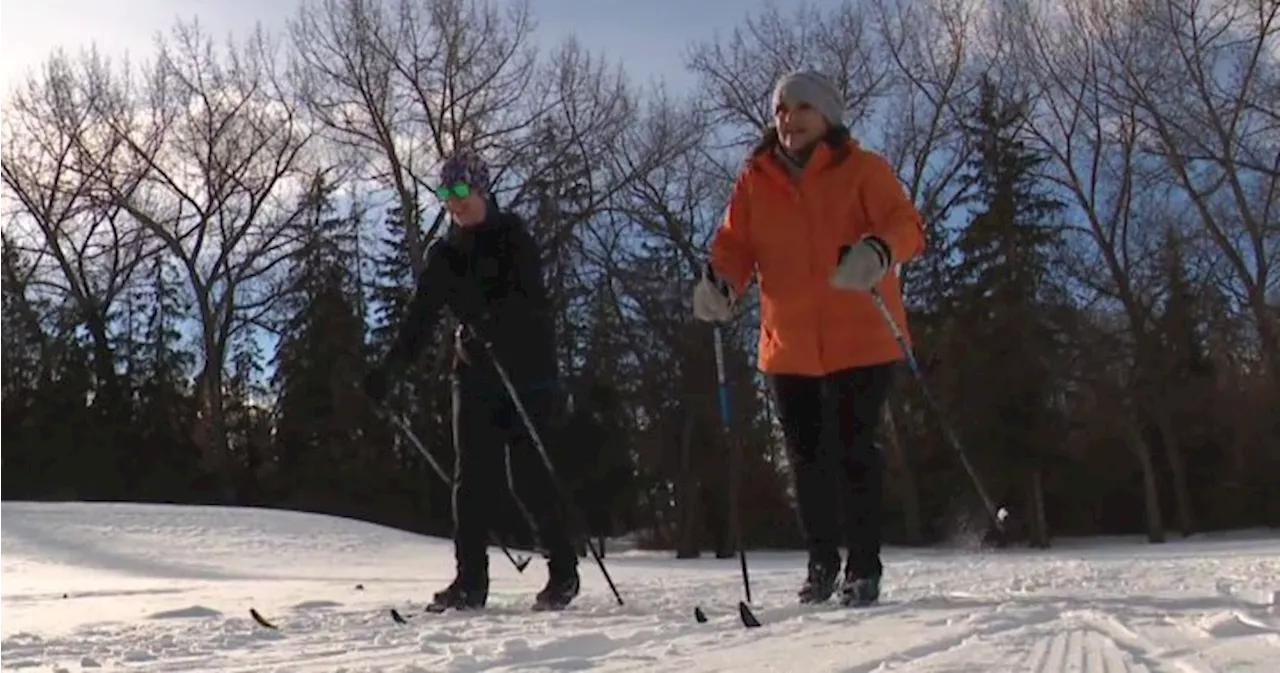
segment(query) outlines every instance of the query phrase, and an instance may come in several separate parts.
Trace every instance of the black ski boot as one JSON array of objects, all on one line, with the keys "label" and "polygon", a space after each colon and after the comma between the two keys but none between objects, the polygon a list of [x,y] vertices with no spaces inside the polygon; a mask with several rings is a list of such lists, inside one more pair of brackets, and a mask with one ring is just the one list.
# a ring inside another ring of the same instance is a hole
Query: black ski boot
[{"label": "black ski boot", "polygon": [[570,557],[570,560],[560,562],[553,560],[548,563],[549,578],[546,585],[536,596],[533,610],[539,611],[564,609],[578,595],[580,588],[580,580],[577,568],[577,557]]},{"label": "black ski boot", "polygon": [[879,574],[864,576],[854,571],[853,567],[847,567],[844,576],[841,588],[841,605],[848,607],[865,607],[873,605],[878,602],[880,593],[880,582],[881,578]]},{"label": "black ski boot", "polygon": [[459,574],[457,578],[446,588],[433,595],[432,602],[425,608],[429,612],[442,612],[452,609],[462,610],[483,608],[486,604],[489,584],[487,575],[471,576]]},{"label": "black ski boot", "polygon": [[837,579],[839,575],[839,563],[835,562],[811,559],[808,565],[808,575],[798,594],[801,604],[821,603],[827,601],[835,590]]}]

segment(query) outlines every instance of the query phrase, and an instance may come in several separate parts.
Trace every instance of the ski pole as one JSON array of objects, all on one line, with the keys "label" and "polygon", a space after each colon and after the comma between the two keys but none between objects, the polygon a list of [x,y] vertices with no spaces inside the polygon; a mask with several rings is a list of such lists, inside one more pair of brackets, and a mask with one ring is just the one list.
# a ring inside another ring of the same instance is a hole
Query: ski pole
[{"label": "ski pole", "polygon": [[[731,421],[729,395],[724,360],[722,330],[717,324],[714,328],[714,337],[715,355],[719,395],[719,406],[722,423],[725,433],[731,444],[730,451],[740,452],[740,448],[737,443],[730,438]],[[734,518],[735,542],[738,548],[746,603],[751,604],[751,593],[747,561],[744,548],[739,509],[737,489],[731,489],[734,501],[731,508],[731,514]],[[742,470],[742,466],[738,460],[737,469]]]},{"label": "ski pole", "polygon": [[[385,419],[392,423],[401,433],[427,461],[440,479],[448,486],[453,487],[453,481],[435,458],[426,448],[411,429],[407,421],[401,416],[397,414],[392,414],[379,407],[375,407],[376,412]],[[531,561],[531,557],[525,556],[518,559],[514,556],[504,542],[491,532],[490,536],[492,541],[501,548],[504,554],[517,570],[522,573]]]},{"label": "ski pole", "polygon": [[[726,437],[730,442],[730,449],[738,458],[737,469],[731,477],[737,484],[731,485],[731,514],[735,536],[735,543],[738,549],[745,596],[745,600],[738,603],[740,620],[745,626],[750,628],[762,626],[750,608],[751,598],[749,575],[743,539],[737,486],[740,486],[741,459],[741,447],[730,435],[731,420],[728,388],[724,362],[722,330],[718,324],[714,328],[714,340],[719,396],[720,414]],[[695,618],[702,622],[705,618],[700,609],[695,609]]]},{"label": "ski pole", "polygon": [[[496,355],[491,343],[476,330],[468,326],[472,336],[482,343],[512,402],[523,422],[545,466],[567,509],[571,511],[582,529],[586,532],[585,518],[569,494],[553,465],[537,430],[526,410],[517,391]],[[624,606],[624,602],[609,573],[599,552],[589,534],[585,536],[587,545],[593,556],[618,604]]]},{"label": "ski pole", "polygon": [[885,320],[901,350],[928,403],[937,416],[945,437],[968,475],[989,516],[998,530],[1003,531],[1005,521],[1009,514],[1007,509],[997,506],[984,487],[951,424],[947,421],[940,404],[932,394],[917,360],[900,327],[885,303],[878,289],[874,288],[870,291],[874,301]]}]

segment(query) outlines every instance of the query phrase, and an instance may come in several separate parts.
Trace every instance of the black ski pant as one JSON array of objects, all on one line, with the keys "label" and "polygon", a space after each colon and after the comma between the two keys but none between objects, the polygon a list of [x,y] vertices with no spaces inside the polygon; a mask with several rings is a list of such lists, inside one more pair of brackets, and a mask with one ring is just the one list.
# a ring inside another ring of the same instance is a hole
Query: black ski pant
[{"label": "black ski pant", "polygon": [[[770,375],[770,380],[793,472],[800,522],[812,561],[839,564],[840,537],[848,549],[846,571],[860,577],[880,576],[882,569],[880,557],[882,538],[884,461],[875,439],[880,415],[894,374],[894,363],[843,370],[819,377],[796,375]],[[839,523],[843,512],[843,536]]]},{"label": "black ski pant", "polygon": [[[459,577],[465,579],[487,577],[487,548],[490,532],[509,509],[512,497],[531,521],[552,568],[566,570],[578,562],[568,530],[564,504],[529,431],[496,372],[490,367],[468,367],[454,375],[452,395],[455,466],[453,497],[455,555]],[[521,400],[540,437],[545,443],[553,440],[548,436],[555,407],[554,388],[521,391]]]}]

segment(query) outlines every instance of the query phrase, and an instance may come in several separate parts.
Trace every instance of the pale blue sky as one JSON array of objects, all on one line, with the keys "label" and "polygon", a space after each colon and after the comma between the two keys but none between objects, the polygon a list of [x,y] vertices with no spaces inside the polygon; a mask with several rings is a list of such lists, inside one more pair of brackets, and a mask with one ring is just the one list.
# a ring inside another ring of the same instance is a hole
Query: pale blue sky
[{"label": "pale blue sky", "polygon": [[[245,34],[258,21],[271,30],[278,29],[297,12],[297,1],[265,2],[261,0],[4,0],[0,8],[0,71],[4,98],[26,71],[41,64],[57,46],[74,50],[95,42],[110,54],[130,53],[145,58],[153,52],[153,38],[157,31],[167,31],[178,17],[197,16],[214,35]],[[552,41],[575,32],[588,47],[615,62],[619,60],[640,82],[662,76],[672,85],[683,89],[693,81],[683,71],[683,53],[691,41],[729,32],[751,12],[759,11],[768,0],[647,0],[532,0],[531,6],[538,21],[539,34]],[[838,4],[838,0],[824,0],[812,4]]]},{"label": "pale blue sky", "polygon": [[[205,29],[218,39],[230,34],[244,36],[258,23],[278,34],[298,11],[299,0],[29,0],[1,0],[0,5],[0,107],[8,100],[9,92],[60,47],[74,53],[93,44],[110,56],[147,60],[154,54],[156,33],[169,31],[177,20],[198,17]],[[694,41],[731,33],[747,16],[768,6],[769,0],[531,0],[542,46],[549,47],[575,33],[588,49],[614,63],[621,63],[639,85],[661,78],[678,91],[695,82],[683,67],[686,51]],[[840,0],[809,0],[818,6],[839,4]]]}]

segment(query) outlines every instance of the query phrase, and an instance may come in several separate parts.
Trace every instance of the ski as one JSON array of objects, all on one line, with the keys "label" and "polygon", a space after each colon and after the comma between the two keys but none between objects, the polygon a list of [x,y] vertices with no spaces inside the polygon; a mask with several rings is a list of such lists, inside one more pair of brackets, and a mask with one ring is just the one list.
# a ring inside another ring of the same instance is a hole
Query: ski
[{"label": "ski", "polygon": [[[393,621],[400,625],[408,624],[413,615],[411,614],[407,616],[395,608],[389,608],[389,614]],[[423,608],[422,612],[426,614],[442,614],[451,610],[447,605],[428,604]]]},{"label": "ski", "polygon": [[[737,602],[737,617],[744,627],[749,628],[755,628],[760,626],[760,620],[755,618],[755,613],[751,611],[751,606],[747,604],[745,600],[741,600]],[[694,618],[700,624],[704,624],[708,622],[707,613],[703,612],[701,605],[694,605]]]},{"label": "ski", "polygon": [[[449,612],[483,612],[485,608],[458,608],[442,603],[429,603],[422,608],[422,612],[426,614],[443,614]],[[395,623],[401,625],[407,625],[416,614],[408,611],[403,612],[395,607],[386,608],[386,612]],[[555,603],[536,602],[527,608],[530,612],[553,612],[566,610],[568,606]],[[279,631],[279,627],[267,619],[254,607],[249,607],[249,613],[253,620],[262,628]]]},{"label": "ski", "polygon": [[279,630],[277,626],[265,619],[255,608],[251,607],[249,610],[252,619],[262,627],[273,630]]},{"label": "ski", "polygon": [[[258,625],[266,629],[278,631],[280,630],[279,626],[268,620],[255,608],[251,607],[249,611],[251,617]],[[401,612],[395,608],[390,608],[388,611],[393,621],[400,625],[408,624],[410,617]],[[435,612],[443,612],[443,610],[439,610]],[[433,610],[427,610],[429,613]]]},{"label": "ski", "polygon": [[[890,601],[881,601],[868,605],[845,604],[837,600],[819,603],[801,604],[788,608],[778,608],[776,617],[783,620],[811,612],[829,612],[846,611],[855,612],[874,611],[878,608],[890,607],[897,603]],[[763,625],[749,605],[744,601],[739,601],[738,606],[739,620],[745,628],[756,628]],[[710,621],[706,611],[700,606],[695,606],[694,611],[695,620],[700,624],[704,624]]]},{"label": "ski", "polygon": [[[426,614],[438,615],[452,612],[455,613],[459,612],[480,613],[484,612],[485,608],[456,608],[441,604],[429,604],[424,606],[422,612]],[[528,607],[529,612],[552,612],[565,610],[568,606],[559,606],[552,604],[540,604],[536,603]],[[401,612],[395,608],[390,608],[389,613],[392,620],[401,625],[408,624],[412,616]]]}]

